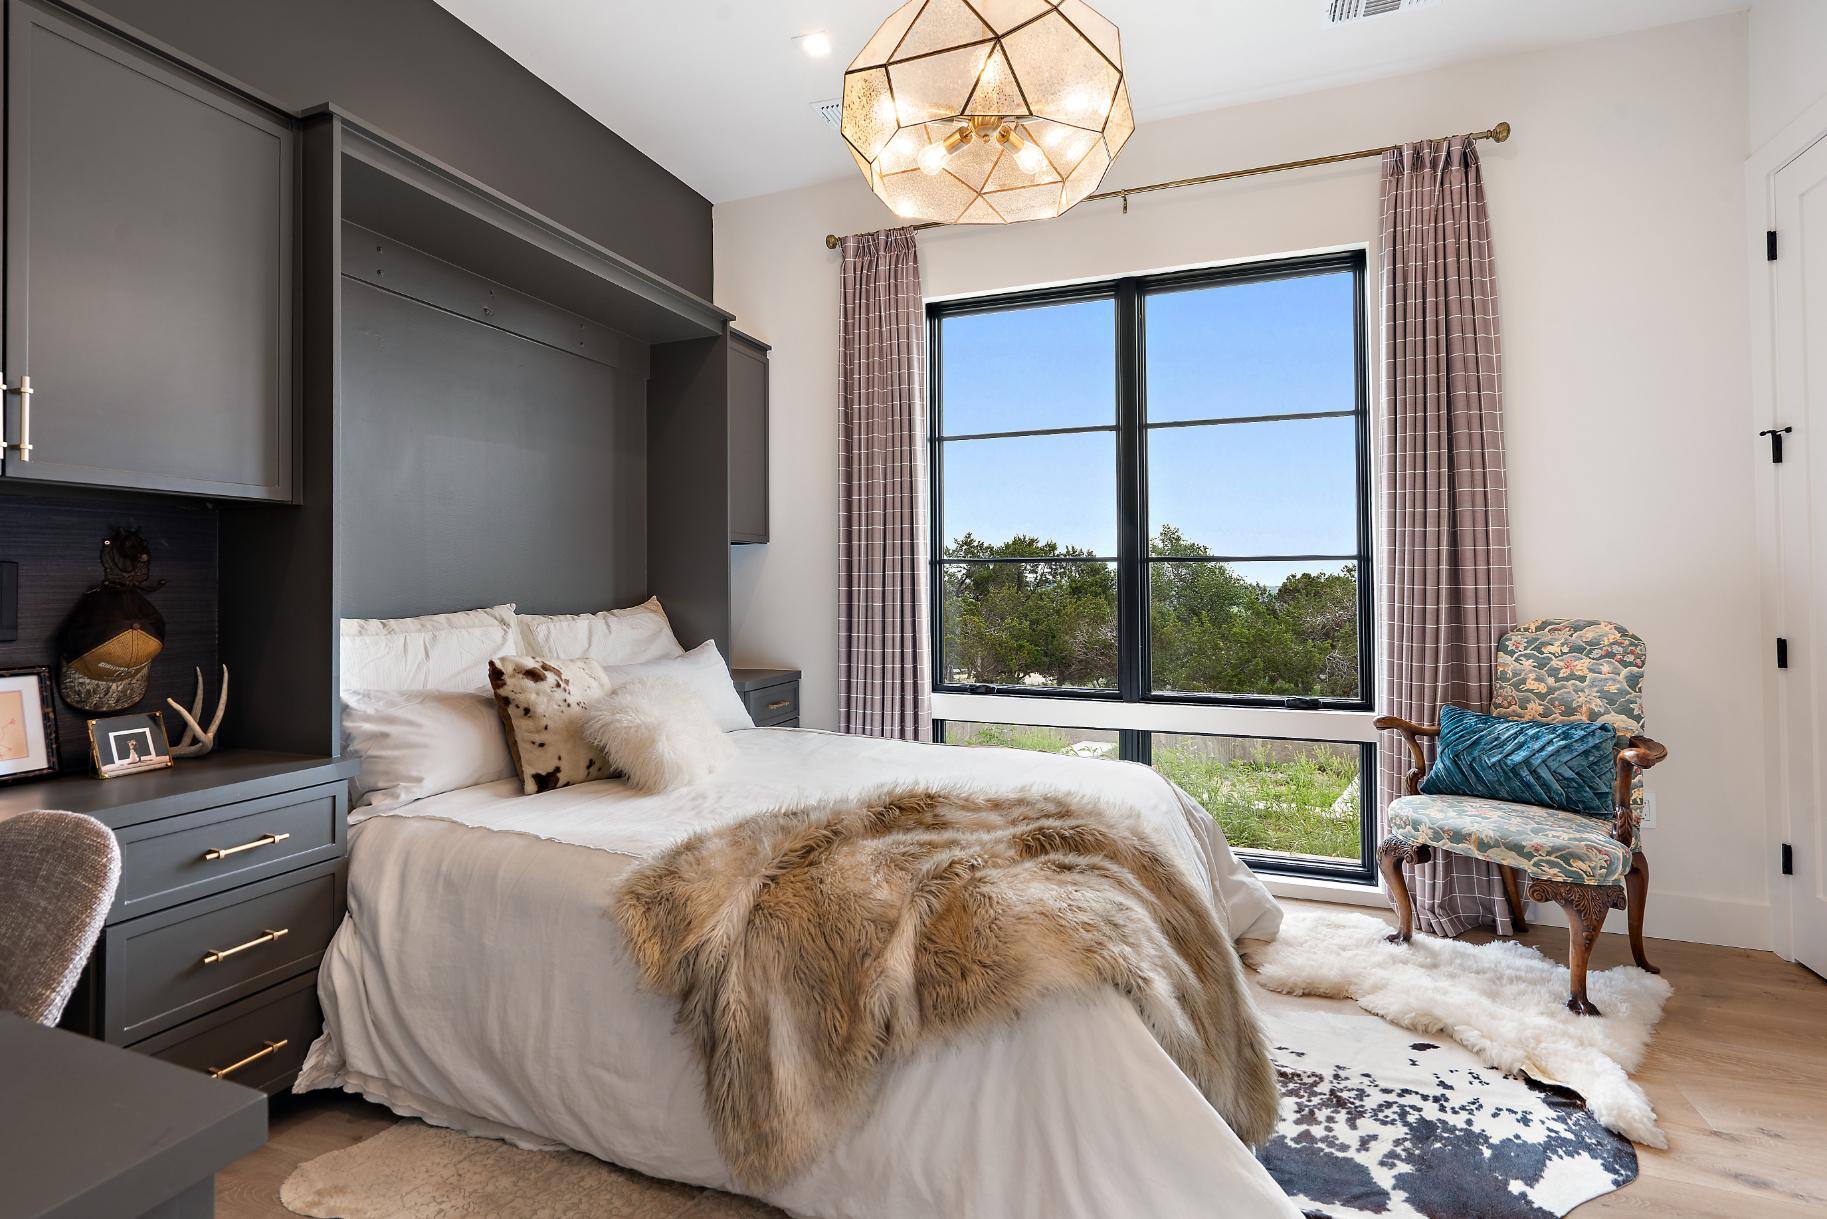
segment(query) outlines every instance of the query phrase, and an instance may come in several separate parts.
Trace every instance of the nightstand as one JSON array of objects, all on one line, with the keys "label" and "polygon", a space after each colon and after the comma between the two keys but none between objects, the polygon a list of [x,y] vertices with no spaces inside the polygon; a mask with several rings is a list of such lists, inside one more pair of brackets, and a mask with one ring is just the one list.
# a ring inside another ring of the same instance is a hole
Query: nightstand
[{"label": "nightstand", "polygon": [[321,1023],[315,995],[315,971],[343,915],[349,780],[356,761],[229,749],[162,770],[112,779],[70,777],[0,789],[0,817],[40,807],[92,815],[113,829],[122,853],[122,877],[94,954],[63,1016],[63,1027],[273,1093],[289,1085]]},{"label": "nightstand", "polygon": [[743,699],[753,721],[757,727],[799,727],[799,695],[800,671],[794,669],[736,668],[730,671],[736,689]]}]

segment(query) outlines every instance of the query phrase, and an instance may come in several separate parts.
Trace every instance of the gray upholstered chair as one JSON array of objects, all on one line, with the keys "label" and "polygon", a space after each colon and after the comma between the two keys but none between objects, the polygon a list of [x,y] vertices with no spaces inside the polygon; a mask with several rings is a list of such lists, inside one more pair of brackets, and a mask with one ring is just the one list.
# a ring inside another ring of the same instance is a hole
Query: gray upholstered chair
[{"label": "gray upholstered chair", "polygon": [[120,878],[120,851],[112,832],[95,818],[66,812],[35,811],[0,820],[0,1008],[48,1026],[56,1025],[99,935]]}]

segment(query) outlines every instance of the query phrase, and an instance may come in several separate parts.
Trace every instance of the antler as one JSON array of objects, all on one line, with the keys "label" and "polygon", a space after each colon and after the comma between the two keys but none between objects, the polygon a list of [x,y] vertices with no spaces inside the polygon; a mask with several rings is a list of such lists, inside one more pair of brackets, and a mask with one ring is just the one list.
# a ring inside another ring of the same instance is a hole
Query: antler
[{"label": "antler", "polygon": [[215,738],[225,712],[229,683],[228,667],[223,664],[221,689],[216,707],[207,730],[199,724],[204,695],[204,685],[200,667],[196,670],[197,692],[191,708],[187,710],[173,699],[167,699],[167,703],[186,725],[185,731],[179,743],[169,749],[173,757],[196,757],[205,755],[213,749]]}]

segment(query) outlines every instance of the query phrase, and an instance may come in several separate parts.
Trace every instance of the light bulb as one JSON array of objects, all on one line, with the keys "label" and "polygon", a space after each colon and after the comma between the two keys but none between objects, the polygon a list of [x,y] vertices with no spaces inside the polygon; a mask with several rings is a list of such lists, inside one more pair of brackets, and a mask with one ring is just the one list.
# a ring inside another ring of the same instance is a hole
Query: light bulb
[{"label": "light bulb", "polygon": [[920,151],[916,158],[917,165],[927,175],[937,175],[943,170],[949,158],[949,153],[943,143],[935,142],[927,145]]},{"label": "light bulb", "polygon": [[1037,144],[1030,142],[1024,142],[1016,154],[1016,162],[1019,168],[1030,174],[1040,173],[1047,165],[1045,156]]}]

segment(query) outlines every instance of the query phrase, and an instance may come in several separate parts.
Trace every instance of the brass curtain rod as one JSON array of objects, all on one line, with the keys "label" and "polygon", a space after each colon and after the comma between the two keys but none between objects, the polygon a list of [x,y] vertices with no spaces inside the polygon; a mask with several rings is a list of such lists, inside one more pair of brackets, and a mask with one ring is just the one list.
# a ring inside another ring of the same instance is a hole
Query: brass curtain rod
[{"label": "brass curtain rod", "polygon": [[[1229,171],[1096,193],[1086,196],[1082,203],[1122,199],[1126,211],[1129,196],[1175,189],[1234,179],[1377,157],[1402,145],[1398,144],[1282,163]],[[1508,122],[1499,122],[1493,128],[1469,134],[1468,139],[1502,143],[1510,137],[1512,129]],[[904,226],[911,231],[951,226],[945,222],[923,222]],[[835,234],[826,234],[825,246],[832,250],[839,248],[842,238]],[[973,225],[957,227],[994,227]]]}]

